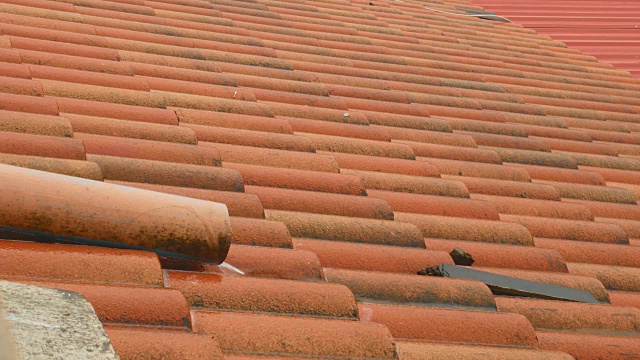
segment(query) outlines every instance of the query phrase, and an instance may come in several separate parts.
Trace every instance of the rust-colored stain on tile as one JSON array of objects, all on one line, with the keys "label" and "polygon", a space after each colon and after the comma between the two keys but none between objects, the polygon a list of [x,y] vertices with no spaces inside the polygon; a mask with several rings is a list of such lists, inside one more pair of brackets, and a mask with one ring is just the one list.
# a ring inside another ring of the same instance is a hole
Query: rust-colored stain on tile
[{"label": "rust-colored stain on tile", "polygon": [[[90,300],[121,358],[295,359],[312,357],[338,359],[618,359],[638,352],[640,273],[640,104],[635,65],[621,62],[624,54],[634,56],[633,14],[640,9],[632,3],[598,4],[576,0],[567,4],[458,0],[434,2],[341,0],[304,1],[76,0],[63,2],[0,0],[0,165],[3,174],[40,174],[46,186],[35,187],[36,175],[0,183],[0,214],[0,278],[79,291]],[[457,248],[471,255],[477,270],[590,292],[602,304],[586,304],[494,295],[485,284],[476,281],[419,276],[418,270],[454,262],[450,252]],[[47,232],[56,236],[97,237],[141,245],[161,243],[164,250],[217,258],[213,263],[171,258],[148,251],[54,244]],[[90,186],[87,195],[74,194],[54,180],[63,175],[81,184],[95,183],[123,191],[121,196],[102,196]],[[479,4],[515,22],[509,23],[468,16]],[[65,210],[97,206],[87,223],[82,216],[60,221]],[[218,252],[203,239],[225,233]],[[581,26],[580,32],[569,33],[556,24]],[[596,43],[597,36],[608,36],[606,51]],[[625,31],[601,30],[615,25]],[[24,232],[25,226],[46,234]]]}]

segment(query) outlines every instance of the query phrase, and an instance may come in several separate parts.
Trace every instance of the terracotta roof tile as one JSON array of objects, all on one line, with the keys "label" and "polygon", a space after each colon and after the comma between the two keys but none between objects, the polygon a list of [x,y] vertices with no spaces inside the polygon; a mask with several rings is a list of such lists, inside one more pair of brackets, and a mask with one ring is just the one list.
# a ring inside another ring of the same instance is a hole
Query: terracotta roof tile
[{"label": "terracotta roof tile", "polygon": [[165,357],[168,360],[178,360],[186,357],[199,360],[212,359],[223,360],[223,355],[219,346],[210,336],[180,331],[165,331],[154,329],[149,329],[119,326],[105,326],[105,330],[118,354],[123,358],[136,359],[155,354]]},{"label": "terracotta roof tile", "polygon": [[587,241],[607,243],[628,244],[628,236],[624,229],[618,225],[608,224],[591,221],[586,221],[563,219],[555,219],[539,217],[501,214],[500,217],[501,221],[505,222],[521,224],[527,228],[534,237],[555,238],[569,240]]},{"label": "terracotta roof tile", "polygon": [[305,191],[255,186],[245,186],[245,193],[257,195],[261,204],[267,209],[294,211],[310,213],[356,217],[389,220],[393,220],[393,210],[385,200],[376,198],[375,196],[358,196]]},{"label": "terracotta roof tile", "polygon": [[380,157],[387,157],[414,160],[415,156],[414,152],[411,147],[404,144],[370,140],[349,138],[347,137],[324,135],[303,133],[296,133],[309,139],[315,148],[322,151],[337,152]]},{"label": "terracotta roof tile", "polygon": [[182,124],[194,131],[199,141],[203,141],[227,144],[276,149],[285,150],[307,152],[315,152],[315,147],[312,141],[303,136],[266,132],[260,132],[249,130],[238,129],[188,124]]},{"label": "terracotta roof tile", "polygon": [[349,138],[383,141],[387,142],[390,141],[389,133],[383,128],[372,126],[365,126],[353,124],[341,123],[307,119],[286,117],[279,117],[283,120],[286,120],[294,131],[302,133],[321,134],[325,135],[342,136]]},{"label": "terracotta roof tile", "polygon": [[624,158],[612,156],[588,154],[572,153],[566,153],[575,159],[580,166],[585,166],[623,170],[640,171],[640,161],[633,159]]},{"label": "terracotta roof tile", "polygon": [[14,94],[18,95],[37,96],[44,96],[44,92],[41,84],[37,81],[27,79],[23,79],[10,77],[0,77],[0,92]]},{"label": "terracotta roof tile", "polygon": [[633,292],[609,291],[609,296],[611,300],[611,304],[615,306],[628,307],[633,307],[640,308],[638,300],[640,300],[640,294]]},{"label": "terracotta roof tile", "polygon": [[[98,163],[103,173],[105,180],[110,180],[156,184],[161,185],[189,187],[214,190],[242,192],[244,188],[241,175],[237,171],[220,167],[176,163],[152,160],[148,160],[99,155],[87,155],[88,160]],[[215,182],[210,181],[213,177]]]},{"label": "terracotta roof tile", "polygon": [[548,139],[543,139],[545,140],[535,138],[511,136],[511,134],[505,135],[480,133],[464,131],[455,131],[455,133],[471,136],[478,145],[487,146],[510,148],[524,150],[542,151],[549,152],[551,151],[549,145]]},{"label": "terracotta roof tile", "polygon": [[76,132],[73,137],[82,141],[88,154],[106,155],[115,157],[134,158],[152,160],[207,166],[221,166],[220,153],[215,149],[210,147],[148,140],[134,139],[129,139],[111,136],[88,134]]},{"label": "terracotta roof tile", "polygon": [[334,193],[352,195],[366,195],[366,190],[359,177],[355,176],[335,173],[281,168],[276,168],[264,166],[250,165],[231,163],[223,163],[224,167],[238,171],[244,180],[244,184],[249,185],[311,191]]},{"label": "terracotta roof tile", "polygon": [[314,214],[276,210],[265,210],[266,219],[284,223],[293,237],[309,238],[372,244],[412,247],[425,248],[421,232],[415,225],[396,221],[356,218],[332,215]]},{"label": "terracotta roof tile", "polygon": [[[529,182],[531,179],[527,171],[513,167],[506,167],[498,164],[478,163],[474,162],[445,159],[431,158],[421,158],[418,159],[427,162],[438,168],[443,175],[452,175],[492,179],[498,179],[525,182]],[[453,176],[449,178],[455,179]]]},{"label": "terracotta roof tile", "polygon": [[358,176],[366,187],[371,189],[430,195],[434,195],[458,197],[469,197],[467,188],[460,182],[451,180],[417,176],[385,173],[380,172],[356,170],[342,169],[340,173],[345,174]]},{"label": "terracotta roof tile", "polygon": [[[345,320],[335,320],[304,318],[284,316],[194,311],[195,330],[212,336],[224,351],[247,354],[289,355],[362,358],[391,359],[395,358],[395,349],[392,337],[385,326],[378,324],[364,323]],[[255,329],[260,329],[261,336],[255,337]],[[222,327],[231,331],[219,332]]]},{"label": "terracotta roof tile", "polygon": [[[194,128],[190,125],[195,125],[217,127],[239,129],[249,130],[263,132],[268,132],[288,134],[294,133],[287,121],[275,118],[263,117],[248,115],[232,114],[190,109],[175,108],[171,108],[175,113],[181,125]],[[207,128],[198,128],[202,130]]]},{"label": "terracotta roof tile", "polygon": [[431,177],[439,177],[440,173],[438,169],[432,165],[428,163],[420,161],[414,161],[403,159],[380,157],[352,154],[328,152],[318,151],[319,154],[331,156],[337,163],[344,174],[347,169],[359,170],[371,172],[378,172],[392,174],[401,174],[414,176]]},{"label": "terracotta roof tile", "polygon": [[[0,275],[5,278],[26,280],[31,279],[47,281],[87,281],[98,283],[121,285],[136,285],[163,286],[163,275],[157,256],[153,253],[129,250],[120,250],[81,246],[45,244],[4,240],[0,242],[0,250],[9,261],[4,261],[0,266]],[[77,272],[80,267],[83,272]]]},{"label": "terracotta roof tile", "polygon": [[31,169],[72,176],[99,181],[103,180],[102,172],[100,168],[96,163],[80,160],[74,160],[36,156],[7,154],[0,154],[0,163],[8,165],[23,167]]},{"label": "terracotta roof tile", "polygon": [[593,220],[593,216],[589,208],[579,204],[571,204],[564,202],[553,202],[545,200],[528,199],[477,194],[472,194],[470,198],[474,199],[487,201],[500,213],[504,214],[519,215],[569,219],[588,221]]},{"label": "terracotta roof tile", "polygon": [[471,219],[465,219],[452,217],[415,214],[395,212],[395,220],[399,222],[405,222],[413,224],[422,230],[423,235],[428,238],[435,238],[472,241],[516,245],[533,245],[533,240],[529,231],[523,226],[519,224],[509,224],[505,222]]},{"label": "terracotta roof tile", "polygon": [[386,201],[394,211],[425,214],[491,220],[499,220],[499,215],[493,205],[485,201],[477,201],[473,200],[440,196],[414,194],[375,190],[370,190],[367,191],[369,197],[379,198]]},{"label": "terracotta roof tile", "polygon": [[154,108],[150,108],[121,104],[109,103],[69,98],[44,98],[54,100],[60,113],[66,113],[101,117],[107,115],[112,118],[119,119],[169,125],[178,125],[178,120],[175,112],[167,109]]},{"label": "terracotta roof tile", "polygon": [[119,61],[119,55],[118,51],[113,49],[82,45],[30,38],[13,36],[8,36],[5,38],[9,39],[12,49],[18,49],[35,51],[66,55],[77,56],[112,61]]},{"label": "terracotta roof tile", "polygon": [[620,266],[602,265],[575,263],[568,263],[569,272],[573,274],[594,277],[600,280],[607,289],[626,291],[640,291],[640,269],[635,267],[626,267]]},{"label": "terracotta roof tile", "polygon": [[447,253],[439,251],[432,251],[421,249],[413,249],[398,247],[357,243],[338,242],[332,241],[295,238],[293,242],[294,249],[308,250],[315,253],[324,267],[359,270],[414,274],[420,269],[430,265],[434,266],[446,263],[452,264],[453,262]]},{"label": "terracotta roof tile", "polygon": [[198,274],[170,271],[167,276],[166,285],[183,293],[192,308],[242,311],[335,318],[357,318],[357,307],[353,295],[345,286],[323,283],[313,283],[301,281],[274,279],[260,279],[248,277],[228,276],[222,276],[210,274]]},{"label": "terracotta roof tile", "polygon": [[521,168],[526,170],[532,179],[541,180],[545,180],[566,183],[594,185],[605,185],[605,182],[602,176],[595,172],[579,167],[579,170],[569,169],[562,169],[544,166],[543,166],[507,163],[505,165]]},{"label": "terracotta roof tile", "polygon": [[585,359],[601,357],[614,360],[619,359],[624,359],[629,354],[637,353],[640,349],[640,343],[634,337],[612,336],[607,336],[591,334],[583,334],[560,332],[537,331],[538,340],[541,348],[548,350],[560,351],[568,353],[577,358]]},{"label": "terracotta roof tile", "polygon": [[493,359],[502,360],[511,359],[534,360],[570,360],[574,358],[566,353],[555,351],[542,351],[535,349],[527,349],[496,347],[476,346],[466,346],[447,344],[435,344],[412,342],[401,342],[397,343],[399,359],[404,360],[443,360],[449,358],[454,351],[457,358],[461,360],[471,360],[489,357]]},{"label": "terracotta roof tile", "polygon": [[[375,125],[382,125],[390,127],[406,128],[439,132],[452,132],[451,128],[447,122],[441,119],[435,118],[394,114],[385,114],[360,110],[358,111],[366,116],[370,124]],[[430,138],[446,138],[446,134],[425,133],[417,132],[413,135],[406,135],[409,136],[414,136],[418,137],[432,135]],[[385,128],[388,132],[395,130],[396,134],[406,133],[401,129]],[[413,140],[410,138],[405,138],[408,140]],[[467,143],[469,143],[469,139],[466,139]],[[459,139],[461,138],[459,137],[452,136]],[[420,142],[425,140],[416,140]]]},{"label": "terracotta roof tile", "polygon": [[622,227],[629,237],[637,238],[640,237],[640,222],[634,220],[622,219],[618,219],[602,217],[596,217],[594,220],[599,223],[609,224],[613,224]]},{"label": "terracotta roof tile", "polygon": [[231,217],[232,237],[232,243],[235,244],[261,246],[284,248],[291,248],[292,246],[290,233],[286,226],[280,222],[274,221],[269,221],[260,219],[239,217]]},{"label": "terracotta roof tile", "polygon": [[476,148],[474,147],[462,147],[443,145],[419,143],[407,141],[394,140],[394,142],[404,144],[410,147],[417,156],[431,158],[437,158],[463,161],[501,164],[501,158],[495,151]]},{"label": "terracotta roof tile", "polygon": [[69,121],[63,117],[34,114],[27,114],[19,112],[0,110],[0,130],[4,132],[12,132],[63,137],[73,137],[73,132],[72,127]]},{"label": "terracotta roof tile", "polygon": [[200,142],[202,146],[212,147],[220,151],[223,162],[232,162],[256,165],[263,165],[281,168],[286,168],[315,171],[333,172],[337,172],[337,165],[331,157],[322,155],[312,154],[305,152],[290,151],[274,149],[263,149],[254,147],[213,143]]},{"label": "terracotta roof tile", "polygon": [[231,246],[226,261],[227,263],[231,264],[249,276],[298,280],[307,280],[318,281],[324,279],[323,274],[322,267],[316,254],[310,251],[298,250],[297,241],[294,245],[296,250],[261,247],[256,246],[234,245]]},{"label": "terracotta roof tile", "polygon": [[636,205],[594,201],[570,199],[565,199],[562,201],[577,203],[586,206],[592,213],[595,217],[605,217],[635,220],[640,220],[640,209]]},{"label": "terracotta roof tile", "polygon": [[113,119],[111,118],[62,113],[61,117],[67,120],[74,132],[81,133],[139,139],[161,141],[174,143],[195,144],[197,143],[196,135],[191,129],[169,125],[148,123],[144,122]]},{"label": "terracotta roof tile", "polygon": [[79,140],[55,136],[36,135],[25,133],[21,133],[0,131],[0,138],[2,138],[0,148],[0,152],[9,154],[39,156],[66,159],[85,160],[85,149],[82,141]]},{"label": "terracotta roof tile", "polygon": [[488,195],[506,196],[524,198],[528,198],[546,200],[560,200],[560,194],[556,188],[550,185],[526,182],[523,180],[516,181],[502,180],[487,178],[481,178],[461,176],[443,175],[443,179],[447,179],[463,183],[470,193],[474,193]]},{"label": "terracotta roof tile", "polygon": [[534,238],[536,247],[540,247],[557,250],[567,261],[573,262],[621,266],[640,267],[640,261],[635,254],[640,250],[627,245],[609,244],[590,242],[589,243],[563,240],[559,239],[554,239]]},{"label": "terracotta roof tile", "polygon": [[601,304],[574,304],[566,302],[534,299],[499,297],[496,302],[499,311],[517,313],[525,316],[536,329],[575,330],[602,330],[625,333],[636,333],[638,328],[637,324],[640,319],[640,310],[633,308],[618,307]]},{"label": "terracotta roof tile", "polygon": [[360,302],[368,302],[393,303],[405,305],[446,307],[482,310],[496,310],[492,294],[486,286],[482,283],[474,281],[412,275],[360,271],[324,268],[325,276],[328,282],[344,284],[349,288]]},{"label": "terracotta roof tile", "polygon": [[400,341],[409,339],[422,340],[427,340],[431,342],[445,342],[468,343],[490,345],[503,345],[527,347],[537,346],[536,334],[531,325],[523,316],[514,314],[474,311],[464,311],[448,309],[434,309],[411,306],[400,306],[364,303],[359,305],[360,315],[363,321],[377,322],[386,325],[393,336]]},{"label": "terracotta roof tile", "polygon": [[291,117],[310,119],[354,124],[367,125],[368,123],[366,116],[363,113],[350,111],[322,108],[309,106],[289,104],[262,102],[268,105],[276,116]]},{"label": "terracotta roof tile", "polygon": [[460,240],[447,240],[431,238],[426,238],[425,243],[427,249],[443,251],[449,253],[456,247],[471,254],[475,262],[475,266],[543,271],[558,272],[568,272],[564,259],[558,251],[529,246],[512,245]]},{"label": "terracotta roof tile", "polygon": [[152,287],[133,287],[54,282],[28,281],[32,285],[55,288],[76,292],[81,294],[87,298],[96,312],[101,322],[109,324],[119,324],[149,326],[158,326],[172,328],[190,328],[191,324],[188,303],[179,291]]},{"label": "terracotta roof tile", "polygon": [[636,199],[633,193],[625,189],[609,186],[603,186],[579,184],[572,184],[549,181],[537,180],[536,182],[543,184],[547,184],[554,187],[560,194],[564,198],[582,200],[608,202],[626,204],[636,204]]},{"label": "terracotta roof tile", "polygon": [[144,183],[117,181],[110,180],[108,182],[125,186],[150,190],[160,192],[183,196],[226,204],[230,216],[256,218],[264,218],[264,210],[260,199],[255,195],[240,192],[222,191],[173,186]]}]

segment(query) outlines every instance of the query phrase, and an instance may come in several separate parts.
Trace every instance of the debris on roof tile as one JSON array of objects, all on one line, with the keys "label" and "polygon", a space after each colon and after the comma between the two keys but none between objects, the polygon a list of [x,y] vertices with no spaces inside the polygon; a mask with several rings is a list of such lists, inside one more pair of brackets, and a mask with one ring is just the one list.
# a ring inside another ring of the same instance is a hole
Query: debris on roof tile
[{"label": "debris on roof tile", "polygon": [[476,280],[481,281],[487,285],[495,295],[503,295],[531,297],[546,299],[592,303],[599,303],[589,292],[559,286],[542,284],[538,282],[523,280],[507,276],[493,274],[478,270],[463,267],[458,264],[454,265],[444,264],[417,271],[419,275],[424,275],[463,279]]}]

